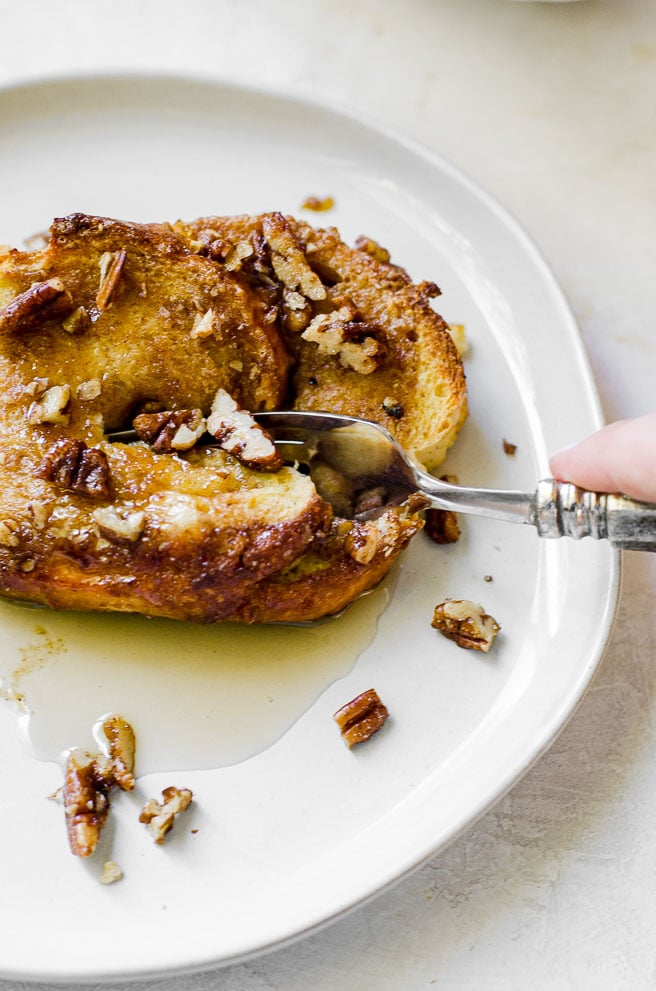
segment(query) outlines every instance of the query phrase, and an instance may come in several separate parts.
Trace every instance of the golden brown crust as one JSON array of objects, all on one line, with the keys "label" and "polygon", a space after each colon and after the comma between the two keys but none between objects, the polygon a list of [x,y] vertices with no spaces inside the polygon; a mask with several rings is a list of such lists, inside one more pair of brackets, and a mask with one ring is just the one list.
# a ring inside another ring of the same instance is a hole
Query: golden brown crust
[{"label": "golden brown crust", "polygon": [[[421,523],[414,512],[393,509],[363,532],[335,516],[308,478],[288,468],[268,473],[252,469],[224,450],[106,443],[105,431],[128,427],[138,413],[151,417],[167,412],[189,429],[209,415],[217,390],[225,390],[242,409],[254,411],[286,406],[354,413],[382,422],[413,451],[440,454],[453,439],[466,411],[463,370],[442,322],[429,305],[427,292],[376,251],[346,248],[335,231],[320,231],[275,213],[259,218],[207,218],[189,225],[135,224],[77,214],[54,221],[48,246],[36,252],[9,251],[0,257],[0,468],[0,593],[61,608],[120,610],[199,621],[299,621],[335,612],[380,580]],[[334,354],[321,354],[322,332],[330,323]]]}]

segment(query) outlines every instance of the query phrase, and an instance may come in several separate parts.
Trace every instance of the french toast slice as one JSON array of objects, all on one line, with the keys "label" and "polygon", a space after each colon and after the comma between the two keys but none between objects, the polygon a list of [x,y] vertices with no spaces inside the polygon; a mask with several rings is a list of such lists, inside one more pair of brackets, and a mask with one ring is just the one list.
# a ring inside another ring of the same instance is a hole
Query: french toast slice
[{"label": "french toast slice", "polygon": [[[204,218],[191,224],[139,224],[77,214],[55,221],[41,251],[0,250],[0,594],[60,608],[127,611],[194,621],[299,622],[336,612],[379,581],[422,524],[414,505],[387,510],[378,520],[362,523],[341,519],[318,493],[311,479],[289,466],[267,471],[239,455],[239,448],[203,447],[194,444],[221,393],[241,411],[287,408],[325,409],[368,417],[382,423],[430,466],[440,460],[466,415],[465,376],[446,327],[428,302],[432,286],[416,286],[370,242],[349,249],[334,230],[320,231],[276,213],[258,217]],[[150,415],[182,428],[178,445],[110,444],[104,435]]]}]

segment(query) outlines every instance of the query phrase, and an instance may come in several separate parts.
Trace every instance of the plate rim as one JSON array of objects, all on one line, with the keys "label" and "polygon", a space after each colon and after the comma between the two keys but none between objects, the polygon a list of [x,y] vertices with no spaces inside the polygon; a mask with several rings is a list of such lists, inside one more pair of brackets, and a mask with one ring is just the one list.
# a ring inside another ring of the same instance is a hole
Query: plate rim
[{"label": "plate rim", "polygon": [[[478,201],[511,235],[531,263],[553,302],[558,306],[569,344],[585,374],[584,382],[586,406],[599,428],[604,422],[599,394],[579,328],[564,292],[546,258],[524,226],[508,208],[477,179],[436,150],[371,114],[363,114],[337,101],[315,96],[300,96],[284,86],[256,85],[241,80],[233,81],[216,74],[144,69],[33,73],[0,82],[0,113],[6,98],[43,87],[125,84],[152,86],[159,83],[201,86],[211,90],[246,94],[254,99],[279,101],[307,112],[318,109],[336,118],[342,118],[395,144],[444,173]],[[381,895],[446,848],[497,804],[545,754],[576,713],[599,669],[611,638],[620,594],[622,569],[620,552],[616,550],[608,558],[608,576],[603,611],[598,622],[602,631],[572,692],[560,704],[551,722],[542,728],[539,741],[501,780],[497,780],[493,791],[475,811],[454,824],[434,845],[417,853],[374,889],[356,896],[350,895],[343,907],[283,937],[276,937],[251,949],[220,957],[208,957],[177,966],[90,970],[76,972],[34,969],[29,972],[4,971],[0,966],[0,977],[4,980],[67,982],[78,984],[94,981],[125,981],[178,975],[231,966],[289,946],[323,929]]]}]

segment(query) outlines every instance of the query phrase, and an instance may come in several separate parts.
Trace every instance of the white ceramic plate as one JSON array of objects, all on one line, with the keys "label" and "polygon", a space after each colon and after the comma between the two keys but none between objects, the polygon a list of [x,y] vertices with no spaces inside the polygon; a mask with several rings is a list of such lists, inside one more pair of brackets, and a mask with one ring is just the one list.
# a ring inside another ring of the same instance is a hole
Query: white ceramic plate
[{"label": "white ceramic plate", "polygon": [[[58,765],[35,760],[18,738],[14,707],[0,702],[0,854],[2,865],[0,976],[75,981],[149,975],[226,963],[280,945],[336,917],[398,878],[447,843],[506,790],[551,741],[575,707],[595,670],[608,634],[617,592],[617,557],[608,546],[590,541],[540,543],[531,529],[471,519],[459,544],[442,549],[419,537],[387,587],[390,601],[372,632],[384,592],[313,635],[301,630],[257,634],[248,658],[236,629],[191,632],[184,625],[66,616],[2,607],[4,673],[21,663],[25,677],[54,677],[71,713],[95,703],[89,686],[103,688],[112,668],[120,672],[108,705],[129,715],[140,737],[142,770],[137,796],[120,795],[98,857],[81,864],[67,852],[60,806],[45,799],[61,781]],[[416,279],[435,279],[444,291],[438,307],[448,320],[465,323],[472,350],[467,366],[472,415],[448,464],[466,483],[529,488],[547,471],[547,453],[600,423],[596,396],[573,319],[554,280],[526,236],[493,200],[441,158],[339,112],[295,100],[208,82],[165,78],[102,78],[42,83],[0,93],[1,241],[15,243],[47,226],[53,216],[79,211],[144,221],[275,209],[298,214],[306,195],[333,195],[337,206],[328,214],[302,214],[313,223],[338,225],[347,241],[364,232],[385,244]],[[460,650],[429,628],[434,603],[448,596],[481,600],[504,630],[490,656]],[[339,705],[373,685],[393,715],[383,731],[365,746],[348,752],[330,716]],[[154,846],[137,820],[140,801],[172,783],[193,788],[196,803],[163,847]],[[112,858],[123,867],[124,880],[108,888],[97,883],[103,860]],[[211,770],[218,757],[234,761],[254,750],[250,759]],[[168,729],[158,734],[148,721],[151,708]],[[514,459],[502,453],[503,437],[518,446]],[[245,700],[247,715],[229,721]]]}]

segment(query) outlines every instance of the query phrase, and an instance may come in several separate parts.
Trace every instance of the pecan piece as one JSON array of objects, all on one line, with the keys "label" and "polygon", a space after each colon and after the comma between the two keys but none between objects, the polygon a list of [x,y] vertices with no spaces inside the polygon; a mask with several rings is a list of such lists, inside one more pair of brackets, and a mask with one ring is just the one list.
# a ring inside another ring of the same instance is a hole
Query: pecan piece
[{"label": "pecan piece", "polygon": [[98,778],[95,760],[89,754],[83,757],[72,750],[68,756],[65,773],[63,789],[64,811],[70,848],[74,855],[85,858],[91,855],[96,847],[109,813],[108,785]]},{"label": "pecan piece", "polygon": [[509,456],[515,456],[517,449],[517,445],[508,441],[504,437],[502,443],[503,449],[505,454]]},{"label": "pecan piece", "polygon": [[426,510],[424,533],[437,544],[448,544],[457,542],[460,536],[460,531],[457,514],[450,510],[445,510],[434,508]]},{"label": "pecan piece", "polygon": [[88,448],[83,441],[72,438],[62,438],[55,443],[42,461],[39,471],[40,476],[57,485],[96,499],[110,499],[112,495],[111,476],[106,454],[97,448]]},{"label": "pecan piece", "polygon": [[94,852],[109,813],[109,793],[112,787],[117,786],[123,791],[133,790],[135,782],[133,775],[135,744],[134,733],[131,726],[120,716],[108,715],[100,726],[106,738],[105,753],[92,754],[81,754],[72,749],[68,754],[62,791],[69,844],[74,855],[87,858]]},{"label": "pecan piece", "polygon": [[321,300],[326,298],[326,290],[319,277],[310,266],[303,248],[293,232],[291,227],[282,214],[275,213],[263,216],[262,231],[270,249],[272,267],[277,277],[288,289],[298,290],[306,297],[313,300]]},{"label": "pecan piece", "polygon": [[[453,511],[434,508],[428,508],[425,515],[425,527],[424,531],[429,538],[438,544],[456,543],[460,536],[460,530],[457,513]],[[439,480],[455,485],[459,483],[456,475],[442,475]]]},{"label": "pecan piece", "polygon": [[216,438],[223,449],[237,458],[246,465],[257,470],[272,472],[278,471],[285,463],[277,450],[271,437],[253,418],[247,411],[239,409],[233,398],[224,389],[219,389],[214,399],[210,415],[207,421],[207,430]]},{"label": "pecan piece", "polygon": [[0,313],[0,331],[9,332],[35,330],[47,320],[56,320],[68,316],[74,307],[72,298],[59,277],[35,284],[14,298]]},{"label": "pecan piece", "polygon": [[104,719],[100,728],[106,741],[106,754],[100,755],[96,758],[97,776],[110,787],[115,784],[123,791],[131,791],[135,788],[134,768],[135,760],[136,742],[133,728],[123,717],[111,714]]},{"label": "pecan piece", "polygon": [[335,712],[333,717],[340,728],[341,735],[349,747],[366,741],[383,726],[389,714],[387,709],[374,689],[369,689],[354,698]]},{"label": "pecan piece", "polygon": [[487,653],[490,649],[501,628],[494,618],[486,613],[481,605],[468,600],[452,600],[448,599],[435,607],[431,625],[447,638],[453,640],[459,647],[478,650]]},{"label": "pecan piece", "polygon": [[31,425],[48,424],[67,424],[69,419],[69,408],[71,396],[70,387],[66,384],[63,385],[54,385],[46,389],[34,403],[29,407],[27,415],[28,421]]},{"label": "pecan piece", "polygon": [[138,510],[131,511],[124,507],[118,508],[112,505],[94,510],[92,516],[102,535],[115,543],[124,544],[135,543],[139,538],[145,526],[146,520],[145,512]]},{"label": "pecan piece", "polygon": [[308,342],[317,344],[319,355],[337,356],[342,365],[364,375],[372,374],[380,365],[383,355],[383,349],[376,337],[379,328],[361,319],[352,304],[347,303],[331,313],[321,313],[315,317],[301,335],[302,339]]},{"label": "pecan piece", "polygon": [[100,883],[104,885],[107,885],[115,883],[123,878],[123,872],[120,866],[115,861],[109,860],[104,863],[103,867],[103,871],[99,879]]},{"label": "pecan piece", "polygon": [[126,250],[104,252],[100,257],[100,282],[96,298],[96,305],[99,311],[105,310],[111,303],[121,280],[127,256]]},{"label": "pecan piece", "polygon": [[382,537],[377,527],[364,524],[355,524],[347,536],[345,542],[345,548],[348,554],[358,563],[362,565],[368,565],[373,559],[380,549],[382,544]]},{"label": "pecan piece", "polygon": [[133,421],[133,426],[140,439],[148,442],[156,453],[167,453],[177,450],[187,450],[194,446],[206,430],[206,422],[200,409],[184,409],[182,410],[139,414]]},{"label": "pecan piece", "polygon": [[403,406],[390,397],[385,397],[382,402],[382,408],[385,413],[393,419],[401,419],[404,414]]},{"label": "pecan piece", "polygon": [[333,197],[329,195],[324,197],[318,197],[314,195],[309,195],[303,202],[301,206],[302,209],[318,212],[324,212],[332,209],[335,205],[335,201]]},{"label": "pecan piece", "polygon": [[152,799],[146,802],[139,817],[140,822],[146,824],[156,844],[162,844],[166,835],[173,827],[176,817],[190,806],[193,796],[192,792],[188,788],[179,789],[173,785],[162,790],[162,802]]}]

